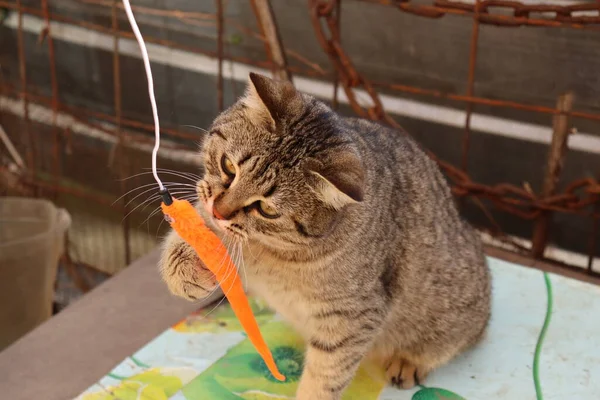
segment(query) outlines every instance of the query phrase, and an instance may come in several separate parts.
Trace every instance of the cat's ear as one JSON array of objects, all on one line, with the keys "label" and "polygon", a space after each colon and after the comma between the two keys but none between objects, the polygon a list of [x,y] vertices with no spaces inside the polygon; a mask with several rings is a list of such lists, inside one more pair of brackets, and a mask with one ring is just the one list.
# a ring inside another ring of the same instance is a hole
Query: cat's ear
[{"label": "cat's ear", "polygon": [[363,201],[364,197],[365,173],[362,163],[358,155],[355,151],[350,149],[337,152],[328,159],[323,161],[314,159],[310,159],[307,163],[308,172],[314,177],[313,188],[321,200],[338,210],[347,205]]},{"label": "cat's ear", "polygon": [[292,113],[296,114],[301,111],[304,103],[301,95],[289,81],[279,81],[271,79],[262,75],[250,72],[249,81],[246,93],[242,101],[247,108],[256,118],[260,118],[269,121],[273,124],[281,118],[284,118]]}]

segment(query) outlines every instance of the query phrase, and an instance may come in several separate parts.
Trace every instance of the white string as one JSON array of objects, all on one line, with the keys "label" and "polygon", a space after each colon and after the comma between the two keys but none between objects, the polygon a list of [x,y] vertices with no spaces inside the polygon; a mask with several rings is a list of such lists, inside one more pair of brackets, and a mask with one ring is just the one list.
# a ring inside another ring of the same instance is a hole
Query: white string
[{"label": "white string", "polygon": [[154,90],[152,73],[148,54],[145,43],[133,14],[129,0],[123,0],[125,11],[140,48],[147,77],[149,95],[151,103],[154,121],[155,133],[155,144],[152,153],[152,173],[161,190],[164,190],[165,188],[157,173],[157,156],[160,145],[160,129],[159,120]]}]

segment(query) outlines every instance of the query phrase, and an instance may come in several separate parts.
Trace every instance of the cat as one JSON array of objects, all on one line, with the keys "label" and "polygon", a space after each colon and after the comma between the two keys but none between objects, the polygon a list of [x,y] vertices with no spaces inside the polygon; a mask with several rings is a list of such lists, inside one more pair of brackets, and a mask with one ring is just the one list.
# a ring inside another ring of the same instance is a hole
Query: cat
[{"label": "cat", "polygon": [[[339,116],[322,102],[296,90],[292,84],[251,73],[245,96],[215,118],[200,152],[205,171],[197,186],[198,210],[208,224],[226,243],[235,242],[244,255],[240,272],[251,294],[261,297],[306,338],[307,350],[304,369],[297,392],[298,400],[339,400],[365,356],[382,365],[391,384],[407,389],[423,381],[427,374],[478,342],[484,334],[490,315],[491,278],[478,234],[459,215],[448,186],[436,163],[431,160],[407,134],[370,121]],[[160,264],[161,274],[172,292],[191,300],[206,298],[218,284],[187,244],[172,231],[166,238]]]}]

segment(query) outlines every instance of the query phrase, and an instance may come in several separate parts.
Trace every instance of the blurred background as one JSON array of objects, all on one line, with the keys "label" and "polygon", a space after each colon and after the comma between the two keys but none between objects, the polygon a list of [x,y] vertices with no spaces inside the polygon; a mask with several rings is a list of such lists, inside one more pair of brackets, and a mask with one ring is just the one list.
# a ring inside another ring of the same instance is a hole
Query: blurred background
[{"label": "blurred background", "polygon": [[[213,118],[243,93],[249,70],[292,80],[298,88],[327,102],[345,115],[358,115],[404,128],[438,159],[453,188],[463,214],[479,228],[487,244],[548,261],[586,276],[600,271],[595,258],[599,249],[598,228],[600,145],[600,3],[595,1],[353,0],[316,1],[267,0],[134,0],[133,9],[149,49],[163,138],[158,164],[167,183],[189,183],[201,169],[195,152]],[[120,0],[0,0],[0,196],[0,297],[7,304],[0,316],[29,315],[4,343],[9,342],[156,247],[166,229],[149,169],[153,134],[152,116],[141,57]],[[21,306],[15,296],[24,298]]]}]

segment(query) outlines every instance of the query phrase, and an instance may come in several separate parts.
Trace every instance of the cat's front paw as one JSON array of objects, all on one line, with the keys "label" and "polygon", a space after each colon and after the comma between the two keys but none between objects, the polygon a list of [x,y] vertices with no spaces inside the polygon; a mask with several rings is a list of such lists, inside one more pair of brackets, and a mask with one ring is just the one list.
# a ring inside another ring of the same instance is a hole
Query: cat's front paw
[{"label": "cat's front paw", "polygon": [[213,293],[217,286],[217,282],[215,277],[204,265],[191,247],[186,243],[181,241],[167,247],[163,252],[160,263],[160,269],[163,280],[165,281],[170,291],[174,294],[192,301],[206,298]]}]

